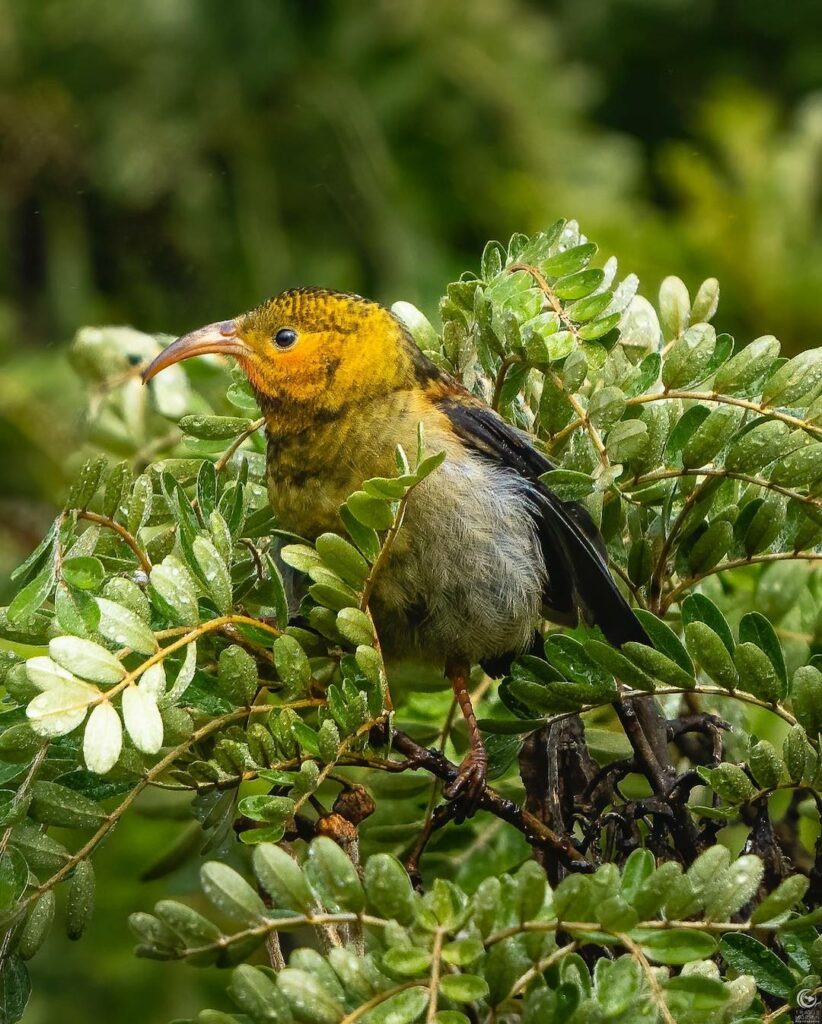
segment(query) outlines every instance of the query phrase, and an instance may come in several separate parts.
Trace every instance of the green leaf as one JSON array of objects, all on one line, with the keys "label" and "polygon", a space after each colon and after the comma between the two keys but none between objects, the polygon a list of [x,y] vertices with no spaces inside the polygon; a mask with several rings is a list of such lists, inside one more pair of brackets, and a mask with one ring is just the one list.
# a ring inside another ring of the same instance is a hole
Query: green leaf
[{"label": "green leaf", "polygon": [[705,405],[694,405],[686,411],[676,422],[668,438],[666,445],[666,457],[674,463],[677,455],[682,452],[692,437],[711,413]]},{"label": "green leaf", "polygon": [[80,590],[96,590],[101,586],[105,577],[105,571],[102,563],[98,558],[89,556],[82,556],[65,560],[62,564],[61,573],[64,580],[72,586]]},{"label": "green leaf", "polygon": [[214,601],[217,608],[222,614],[228,613],[231,609],[233,601],[233,587],[230,572],[225,562],[212,541],[203,536],[196,536],[192,543],[192,551],[209,593]]},{"label": "green leaf", "polygon": [[561,277],[554,282],[553,290],[557,297],[566,301],[581,299],[593,293],[604,282],[604,272],[599,269],[586,269],[570,275]]},{"label": "green leaf", "polygon": [[[442,949],[442,959],[447,963],[458,966],[466,966],[478,960],[484,953],[483,943],[477,938],[463,938],[445,944]],[[544,874],[543,876],[543,893],[544,891]],[[541,907],[542,899],[539,901]]]},{"label": "green leaf", "polygon": [[352,644],[356,646],[360,645],[369,646],[374,642],[373,630],[369,616],[358,608],[346,607],[338,612],[336,622],[337,628],[341,635]]},{"label": "green leaf", "polygon": [[714,380],[714,386],[717,393],[735,394],[747,388],[765,374],[779,354],[780,344],[775,337],[768,335],[756,339],[731,358],[725,365],[718,370]]},{"label": "green leaf", "polygon": [[97,828],[102,822],[106,813],[99,804],[83,795],[56,782],[38,781],[31,786],[31,802],[28,814],[36,821],[67,828]]},{"label": "green leaf", "polygon": [[582,644],[570,637],[559,634],[548,638],[544,646],[546,659],[557,668],[568,679],[589,688],[591,701],[610,699],[617,696],[617,689],[613,676],[604,670],[588,656]]},{"label": "green leaf", "polygon": [[48,598],[54,586],[55,576],[53,565],[48,565],[15,596],[7,610],[7,616],[10,624],[18,624],[36,612]]},{"label": "green leaf", "polygon": [[430,951],[415,946],[399,946],[389,950],[383,955],[382,964],[385,969],[401,977],[414,977],[422,974],[430,968],[432,961],[432,955]]},{"label": "green leaf", "polygon": [[489,994],[489,987],[485,979],[476,975],[462,974],[450,974],[442,977],[440,981],[440,990],[445,997],[456,1002],[465,1003],[471,1003],[484,998]]},{"label": "green leaf", "polygon": [[287,1001],[275,984],[275,979],[264,972],[263,968],[242,964],[232,972],[232,978],[227,990],[229,995],[240,1010],[244,1012],[251,1021],[263,1024],[277,1024],[282,1021],[290,1024],[293,1020]]},{"label": "green leaf", "polygon": [[343,505],[338,512],[347,531],[358,548],[369,562],[373,562],[378,556],[380,549],[380,539],[375,530],[359,521],[347,506]]},{"label": "green leaf", "polygon": [[95,893],[95,875],[93,866],[90,860],[86,859],[80,861],[76,867],[70,883],[66,911],[66,932],[69,939],[76,940],[81,937],[93,913]]},{"label": "green leaf", "polygon": [[99,456],[87,461],[82,468],[75,482],[71,488],[66,503],[66,509],[85,509],[97,491],[107,464],[105,457]]},{"label": "green leaf", "polygon": [[662,381],[667,389],[680,389],[697,382],[704,377],[713,355],[716,344],[716,331],[708,324],[695,324],[687,329],[672,345],[662,367]]},{"label": "green leaf", "polygon": [[159,599],[161,609],[174,621],[184,625],[196,625],[199,621],[199,612],[197,586],[186,565],[173,555],[167,555],[161,563],[153,566],[150,575],[150,582],[153,592]]},{"label": "green leaf", "polygon": [[278,988],[285,997],[298,1019],[309,1024],[339,1024],[345,1013],[343,1006],[334,998],[314,975],[300,969],[287,967],[278,974]]},{"label": "green leaf", "polygon": [[228,400],[231,404],[245,412],[256,415],[258,414],[259,408],[256,399],[253,394],[248,383],[245,380],[232,382],[227,389],[226,396]]},{"label": "green leaf", "polygon": [[769,674],[761,657],[747,650],[743,659],[748,676],[758,688],[750,690],[745,684],[745,677],[737,659],[741,685],[757,696],[761,696],[765,700],[779,700],[787,694],[788,679],[782,647],[774,629],[765,616],[756,611],[751,611],[743,615],[739,624],[739,637],[740,643],[736,650],[737,655],[740,647],[748,648],[753,647],[765,656],[772,670]]},{"label": "green leaf", "polygon": [[791,702],[794,714],[799,722],[809,735],[815,736],[822,731],[822,673],[816,666],[808,665],[799,667],[794,674],[791,685]]},{"label": "green leaf", "polygon": [[[27,960],[32,958],[39,950],[48,936],[54,921],[56,905],[56,898],[53,890],[46,890],[35,902],[30,912],[18,944],[18,952],[22,959]],[[2,1020],[2,1008],[0,1008],[0,1020]]]},{"label": "green leaf", "polygon": [[298,641],[289,635],[285,634],[275,639],[272,649],[276,669],[279,676],[292,693],[299,693],[306,690],[311,680],[311,666],[308,658]]},{"label": "green leaf", "polygon": [[130,533],[135,536],[149,520],[153,504],[153,486],[149,475],[143,474],[137,478],[133,485],[128,505],[127,518],[127,527]]},{"label": "green leaf", "polygon": [[699,768],[699,774],[708,781],[712,788],[727,802],[733,805],[745,803],[755,796],[755,789],[742,768],[737,765],[729,763],[723,763],[712,769],[704,768]]},{"label": "green leaf", "polygon": [[326,533],[318,537],[315,544],[318,553],[331,570],[352,587],[359,589],[366,579],[369,569],[368,563],[354,546],[336,534]]},{"label": "green leaf", "polygon": [[295,544],[285,546],[280,553],[283,562],[300,572],[306,573],[312,568],[321,564],[321,558],[315,549],[305,544]]},{"label": "green leaf", "polygon": [[28,972],[24,962],[18,954],[11,954],[0,963],[0,1020],[5,1024],[14,1024],[22,1018],[30,996],[31,988]]},{"label": "green leaf", "polygon": [[797,981],[790,970],[773,952],[752,936],[742,933],[726,933],[721,939],[719,949],[720,954],[730,968],[738,974],[749,974],[753,976],[758,987],[767,993],[782,999],[788,999]]},{"label": "green leaf", "polygon": [[772,744],[766,740],[760,740],[751,746],[748,759],[750,770],[757,784],[763,788],[773,788],[779,785],[784,772],[784,765]]},{"label": "green leaf", "polygon": [[682,870],[680,865],[673,861],[666,861],[661,864],[632,896],[631,900],[641,920],[651,920],[667,900],[672,886],[682,877]]},{"label": "green leaf", "polygon": [[563,277],[569,274],[577,273],[587,267],[597,250],[596,244],[588,242],[571,247],[550,257],[541,264],[541,270],[547,277]]},{"label": "green leaf", "polygon": [[611,461],[615,463],[623,463],[642,457],[648,444],[648,427],[646,421],[639,419],[623,420],[614,426],[609,432],[606,441],[606,451]]},{"label": "green leaf", "polygon": [[580,327],[578,331],[578,337],[583,341],[593,341],[602,338],[611,331],[618,326],[622,318],[622,314],[618,312],[614,312],[585,324]]},{"label": "green leaf", "polygon": [[590,420],[599,428],[607,430],[614,426],[622,417],[626,407],[626,398],[624,393],[620,388],[613,386],[607,386],[599,390],[592,395],[588,405],[588,415]]},{"label": "green leaf", "polygon": [[326,909],[336,913],[344,911],[361,912],[365,904],[365,894],[356,870],[348,857],[334,841],[327,837],[321,836],[311,843],[304,868],[305,874],[311,887]]},{"label": "green leaf", "polygon": [[284,909],[302,913],[308,913],[313,903],[313,897],[301,868],[291,856],[277,846],[267,844],[255,847],[253,858],[254,871],[261,884],[271,898],[273,907],[278,910]]},{"label": "green leaf", "polygon": [[688,649],[695,659],[702,667],[711,680],[729,690],[734,689],[738,683],[737,671],[732,657],[722,639],[712,628],[702,621],[691,621],[685,627],[686,642]]},{"label": "green leaf", "polygon": [[122,647],[127,647],[142,654],[150,655],[155,653],[158,646],[151,628],[134,612],[120,604],[98,596],[95,600],[100,612],[99,631],[109,641]]},{"label": "green leaf", "polygon": [[587,640],[583,645],[586,652],[591,659],[625,684],[633,688],[650,692],[654,690],[656,685],[654,679],[630,660],[618,650],[603,642],[594,640]]},{"label": "green leaf", "polygon": [[6,911],[16,904],[25,890],[28,880],[28,867],[25,859],[18,849],[11,847],[4,854],[0,861],[0,911]]},{"label": "green leaf", "polygon": [[692,974],[678,976],[662,982],[662,988],[665,993],[667,1003],[675,1019],[681,1014],[716,1010],[728,1002],[730,994],[726,986],[719,981],[712,978]]},{"label": "green leaf", "polygon": [[127,490],[129,490],[133,481],[131,467],[125,462],[119,462],[111,471],[105,486],[101,503],[101,510],[104,515],[113,518],[120,510]]},{"label": "green leaf", "polygon": [[[780,494],[771,494],[757,504],[751,503],[751,507],[755,507],[755,511],[748,521],[744,532],[743,542],[746,553],[750,556],[764,551],[768,549],[781,531],[785,515],[785,500]],[[745,522],[744,515],[740,516],[740,526]]]},{"label": "green leaf", "polygon": [[220,652],[218,663],[218,676],[221,689],[229,696],[233,703],[240,705],[250,705],[256,694],[259,681],[256,662],[253,657],[242,648],[237,645],[232,645]]},{"label": "green leaf", "polygon": [[756,643],[744,642],[735,647],[734,660],[739,676],[739,688],[765,701],[773,703],[785,696],[785,689],[775,670],[771,661],[765,653]]},{"label": "green leaf", "polygon": [[51,524],[48,530],[40,542],[23,563],[13,570],[10,574],[10,580],[14,582],[25,579],[37,568],[44,559],[47,553],[51,556],[52,550],[61,520],[58,516]]},{"label": "green leaf", "polygon": [[54,662],[69,672],[83,679],[106,686],[112,685],[122,680],[126,672],[121,662],[107,650],[94,642],[77,637],[64,636],[53,639],[49,644],[49,653]]},{"label": "green leaf", "polygon": [[792,406],[808,395],[814,397],[822,383],[822,349],[817,348],[804,351],[786,362],[769,377],[763,389],[762,396],[763,405]]},{"label": "green leaf", "polygon": [[585,323],[594,319],[604,312],[613,300],[613,291],[604,291],[585,298],[581,299],[566,308],[566,314],[570,319],[579,324]]},{"label": "green leaf", "polygon": [[696,593],[688,596],[682,604],[682,619],[685,626],[695,621],[701,621],[711,628],[721,639],[730,655],[733,655],[734,647],[734,641],[730,626],[720,609],[705,595]]},{"label": "green leaf", "polygon": [[645,930],[637,929],[631,932],[631,936],[640,944],[644,954],[650,959],[658,963],[673,965],[681,965],[698,960],[708,959],[715,953],[717,946],[716,940],[710,933],[687,929],[668,928],[656,930]]},{"label": "green leaf", "polygon": [[395,518],[390,502],[372,497],[364,491],[356,491],[347,499],[346,506],[355,519],[364,526],[377,530],[385,530],[391,527]]},{"label": "green leaf", "polygon": [[682,449],[683,465],[687,468],[701,467],[712,461],[729,442],[744,418],[744,410],[734,406],[720,405],[711,411],[692,434]]},{"label": "green leaf", "polygon": [[636,609],[635,614],[657,650],[679,666],[685,673],[692,677],[694,672],[693,664],[683,644],[669,626],[652,613],[644,609]]},{"label": "green leaf", "polygon": [[[429,998],[427,989],[419,987],[413,987],[396,994],[387,999],[372,1010],[363,1018],[363,1024],[412,1024],[417,1021],[428,1003]],[[437,1024],[449,1024],[442,1016],[438,1015],[436,1019]]]},{"label": "green leaf", "polygon": [[578,501],[586,497],[594,491],[594,481],[590,475],[570,470],[556,469],[543,474],[540,479],[551,491],[564,501]]},{"label": "green leaf", "polygon": [[254,820],[275,824],[284,824],[292,817],[294,810],[294,800],[286,797],[281,797],[262,794],[243,797],[238,804],[238,809],[240,813]]},{"label": "green leaf", "polygon": [[816,764],[816,753],[811,746],[805,733],[800,725],[794,725],[784,738],[782,753],[789,779],[796,785],[813,777]]},{"label": "green leaf", "polygon": [[790,910],[803,899],[810,883],[807,878],[801,875],[795,875],[786,879],[756,907],[750,917],[751,924],[759,924],[774,921]]},{"label": "green leaf", "polygon": [[687,554],[689,571],[694,575],[698,576],[707,573],[717,565],[728,552],[734,542],[734,533],[732,524],[725,520],[718,519],[713,522],[699,535]]},{"label": "green leaf", "polygon": [[691,304],[688,290],[683,281],[678,277],[672,275],[665,278],[660,285],[659,296],[659,315],[665,341],[670,341],[679,337],[687,328],[690,318]]},{"label": "green leaf", "polygon": [[258,924],[265,915],[265,908],[263,902],[254,890],[236,871],[225,864],[215,861],[209,861],[201,867],[200,876],[203,891],[212,904],[222,913],[243,924],[250,925]]},{"label": "green leaf", "polygon": [[251,421],[244,418],[207,415],[188,415],[179,420],[178,426],[183,433],[197,438],[213,440],[228,440],[236,437],[247,429],[251,425]]},{"label": "green leaf", "polygon": [[634,898],[654,872],[655,868],[655,861],[651,851],[641,847],[632,851],[625,863],[622,870],[621,893],[628,902],[633,902]]},{"label": "green leaf", "polygon": [[416,901],[409,876],[398,860],[390,854],[373,854],[365,863],[364,881],[367,904],[377,915],[390,919],[395,919],[402,925],[409,925],[414,917]]}]

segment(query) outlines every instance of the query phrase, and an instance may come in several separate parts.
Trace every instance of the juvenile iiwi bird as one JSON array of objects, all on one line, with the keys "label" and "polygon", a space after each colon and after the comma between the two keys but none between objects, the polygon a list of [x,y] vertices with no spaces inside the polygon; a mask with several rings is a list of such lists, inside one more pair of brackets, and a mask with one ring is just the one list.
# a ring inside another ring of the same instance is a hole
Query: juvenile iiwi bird
[{"label": "juvenile iiwi bird", "polygon": [[601,537],[584,507],[562,500],[538,479],[553,466],[528,438],[434,364],[420,350],[401,321],[383,306],[355,295],[316,288],[289,290],[236,318],[207,325],[176,340],[144,372],[145,381],[179,360],[208,353],[234,356],[246,374],[265,418],[269,496],[280,526],[311,538],[340,528],[339,507],[369,477],[394,475],[396,445],[412,449],[421,422],[430,451],[445,451],[445,462],[410,494],[403,526],[376,580],[369,603],[383,650],[388,659],[412,656],[443,664],[470,732],[470,749],[445,796],[460,800],[462,813],[473,813],[484,788],[487,758],[468,692],[470,666],[526,650],[543,618],[572,626],[580,619],[599,627],[612,645],[649,640],[610,574]]}]

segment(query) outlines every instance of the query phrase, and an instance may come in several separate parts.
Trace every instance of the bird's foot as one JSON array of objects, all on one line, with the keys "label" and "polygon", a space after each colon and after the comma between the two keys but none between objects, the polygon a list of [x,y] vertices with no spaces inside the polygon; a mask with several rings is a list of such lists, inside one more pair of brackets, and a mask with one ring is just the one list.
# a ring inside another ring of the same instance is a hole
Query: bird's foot
[{"label": "bird's foot", "polygon": [[460,765],[455,780],[444,789],[444,794],[447,799],[456,803],[457,808],[453,818],[458,825],[478,812],[479,804],[485,790],[487,770],[487,754],[483,746],[477,745],[471,749]]}]

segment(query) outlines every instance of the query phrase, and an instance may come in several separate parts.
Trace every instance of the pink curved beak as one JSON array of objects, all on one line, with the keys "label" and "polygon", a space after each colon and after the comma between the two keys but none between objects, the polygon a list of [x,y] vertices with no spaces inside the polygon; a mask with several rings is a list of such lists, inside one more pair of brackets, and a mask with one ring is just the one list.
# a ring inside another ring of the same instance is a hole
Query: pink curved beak
[{"label": "pink curved beak", "polygon": [[237,326],[234,319],[207,325],[179,338],[163,350],[142,373],[143,384],[148,383],[154,376],[167,367],[190,357],[207,354],[214,354],[239,356],[248,354],[248,349],[237,335]]}]

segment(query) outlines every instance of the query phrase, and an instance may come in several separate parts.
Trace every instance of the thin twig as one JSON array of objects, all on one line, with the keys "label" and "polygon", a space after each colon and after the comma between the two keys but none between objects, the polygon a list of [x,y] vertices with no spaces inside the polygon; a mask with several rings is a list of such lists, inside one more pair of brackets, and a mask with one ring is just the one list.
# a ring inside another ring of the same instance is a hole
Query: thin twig
[{"label": "thin twig", "polygon": [[722,562],[711,569],[696,575],[687,578],[675,587],[666,595],[662,609],[663,614],[678,598],[680,594],[689,589],[709,576],[725,571],[746,566],[785,560],[797,560],[818,561],[822,560],[818,552],[799,552],[791,551],[754,555]]},{"label": "thin twig", "polygon": [[234,439],[232,443],[219,459],[215,463],[215,470],[219,473],[228,463],[239,448],[252,434],[265,425],[266,421],[265,417],[261,417],[252,423],[239,435]]},{"label": "thin twig", "polygon": [[152,565],[147,555],[141,548],[135,537],[123,526],[111,518],[82,508],[76,512],[78,518],[110,529],[117,533],[121,538],[131,549],[137,558],[144,572],[150,575]]},{"label": "thin twig", "polygon": [[502,393],[509,369],[516,364],[523,362],[521,357],[514,354],[508,354],[501,362],[497,372],[491,405],[495,411],[499,411],[499,407],[501,399]]},{"label": "thin twig", "polygon": [[640,965],[648,983],[654,1002],[666,1024],[677,1024],[667,1004],[663,991],[655,974],[647,958],[639,945],[627,933],[616,933],[616,936],[631,953]]}]

